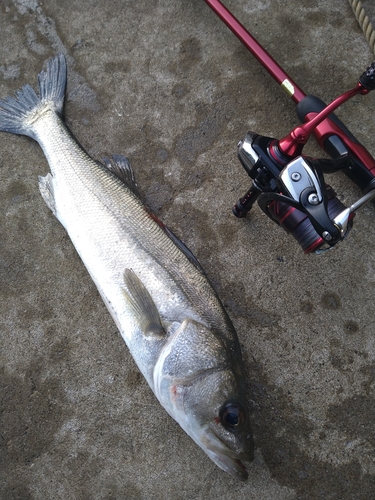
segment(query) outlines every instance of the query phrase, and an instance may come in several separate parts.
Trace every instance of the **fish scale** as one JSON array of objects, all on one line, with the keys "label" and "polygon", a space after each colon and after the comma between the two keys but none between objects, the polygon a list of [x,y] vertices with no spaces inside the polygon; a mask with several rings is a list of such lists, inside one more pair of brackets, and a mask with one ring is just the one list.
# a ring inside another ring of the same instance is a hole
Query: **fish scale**
[{"label": "fish scale", "polygon": [[0,130],[29,136],[37,141],[45,153],[51,172],[39,180],[40,191],[46,203],[68,232],[72,242],[86,267],[138,366],[161,404],[167,411],[218,466],[238,479],[244,480],[249,476],[245,466],[253,459],[253,443],[239,342],[231,321],[197,261],[184,244],[148,211],[139,198],[132,170],[127,159],[116,155],[100,164],[91,159],[75,140],[61,118],[66,81],[66,63],[63,56],[59,55],[47,63],[47,69],[39,75],[39,98],[29,85],[17,92],[15,99],[10,97],[0,102]]}]

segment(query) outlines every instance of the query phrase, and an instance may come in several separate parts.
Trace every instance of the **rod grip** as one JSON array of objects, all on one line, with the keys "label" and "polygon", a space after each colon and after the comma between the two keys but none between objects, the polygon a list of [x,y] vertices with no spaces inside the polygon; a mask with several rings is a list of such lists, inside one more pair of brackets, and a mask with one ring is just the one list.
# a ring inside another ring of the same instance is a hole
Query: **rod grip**
[{"label": "rod grip", "polygon": [[[311,113],[318,113],[327,107],[326,103],[319,98],[312,95],[308,95],[302,100],[298,103],[296,108],[298,117],[302,123],[306,123],[306,117]],[[356,138],[340,119],[333,113],[331,113],[328,118],[339,127],[348,138],[353,142],[360,144],[360,143]]]},{"label": "rod grip", "polygon": [[[347,168],[343,169],[344,173],[364,191],[371,189],[375,186],[375,160],[365,148],[345,125],[333,112],[320,124],[316,128],[313,133],[319,144],[333,159],[338,158],[346,154],[350,156],[351,160]],[[297,105],[297,115],[303,124],[325,108],[326,104],[319,98],[310,94],[300,101]]]}]

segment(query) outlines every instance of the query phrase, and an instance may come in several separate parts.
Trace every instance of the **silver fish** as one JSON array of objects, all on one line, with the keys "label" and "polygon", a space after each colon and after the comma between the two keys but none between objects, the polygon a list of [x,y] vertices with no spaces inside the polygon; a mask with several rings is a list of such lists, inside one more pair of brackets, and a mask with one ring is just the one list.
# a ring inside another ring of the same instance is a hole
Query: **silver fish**
[{"label": "silver fish", "polygon": [[138,366],[160,403],[166,410],[219,467],[239,479],[248,479],[246,463],[252,461],[254,448],[244,385],[243,367],[238,339],[231,321],[197,261],[184,244],[148,211],[140,200],[130,163],[124,156],[115,156],[100,163],[92,160],[73,138],[62,119],[67,70],[64,55],[59,55],[47,63],[46,70],[39,74],[39,95],[27,84],[14,95],[0,101],[0,131],[30,136],[39,143],[48,161],[51,173],[39,178],[40,191],[45,202],[67,231],[78,253],[91,276]]}]

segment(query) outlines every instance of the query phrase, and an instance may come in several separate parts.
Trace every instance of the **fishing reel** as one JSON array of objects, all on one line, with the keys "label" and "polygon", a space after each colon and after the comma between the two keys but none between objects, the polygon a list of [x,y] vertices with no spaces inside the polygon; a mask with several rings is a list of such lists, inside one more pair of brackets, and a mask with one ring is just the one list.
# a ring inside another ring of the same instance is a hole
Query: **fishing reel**
[{"label": "fishing reel", "polygon": [[[298,115],[306,122],[294,128],[287,136],[280,140],[260,135],[254,132],[248,132],[245,137],[238,145],[238,157],[245,170],[253,180],[252,186],[233,208],[234,216],[245,217],[257,199],[260,207],[270,218],[295,238],[305,253],[320,253],[332,248],[346,237],[352,227],[356,210],[375,197],[375,163],[372,170],[362,165],[361,158],[361,145],[332,113],[341,104],[357,94],[366,94],[375,88],[375,61],[361,76],[356,87],[344,93],[327,106],[315,96],[308,96],[297,105]],[[355,203],[349,207],[344,206],[340,201],[331,187],[325,183],[324,173],[331,173],[342,170],[364,190],[365,194]],[[302,155],[303,148],[312,133],[325,145],[324,149],[329,152],[334,159],[316,159]],[[350,149],[339,139],[342,134],[349,136],[352,143]],[[329,119],[331,123],[328,137],[324,133],[325,123]],[[332,133],[332,120],[337,130],[337,135]],[[356,156],[352,151],[360,151]]]}]

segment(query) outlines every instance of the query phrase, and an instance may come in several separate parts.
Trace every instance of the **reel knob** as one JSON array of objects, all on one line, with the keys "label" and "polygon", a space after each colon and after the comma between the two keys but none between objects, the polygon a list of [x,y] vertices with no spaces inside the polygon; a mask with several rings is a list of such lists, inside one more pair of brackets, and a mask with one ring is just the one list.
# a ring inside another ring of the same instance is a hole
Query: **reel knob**
[{"label": "reel knob", "polygon": [[360,77],[359,82],[366,90],[370,91],[375,89],[375,60]]}]

